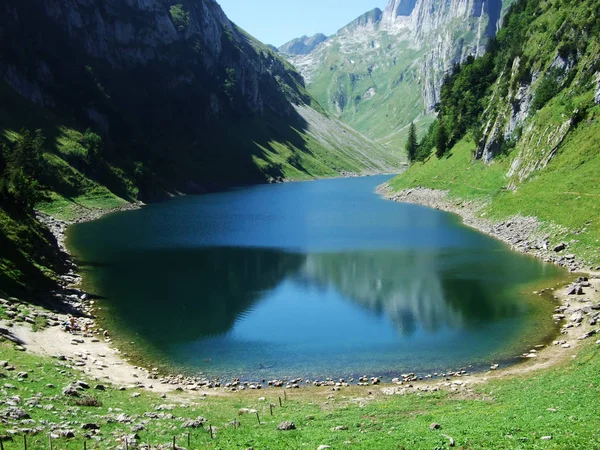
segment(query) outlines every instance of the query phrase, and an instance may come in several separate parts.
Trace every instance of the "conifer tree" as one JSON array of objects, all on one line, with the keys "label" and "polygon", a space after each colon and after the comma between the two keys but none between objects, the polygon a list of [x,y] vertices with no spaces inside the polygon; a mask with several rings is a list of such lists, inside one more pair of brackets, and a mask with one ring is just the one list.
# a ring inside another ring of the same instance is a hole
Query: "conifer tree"
[{"label": "conifer tree", "polygon": [[447,149],[447,136],[445,128],[444,123],[441,117],[438,120],[438,127],[436,141],[436,154],[438,158],[441,158],[445,153]]},{"label": "conifer tree", "polygon": [[409,162],[412,163],[416,160],[417,149],[418,145],[416,133],[416,128],[413,122],[410,123],[408,138],[406,144],[406,150]]}]

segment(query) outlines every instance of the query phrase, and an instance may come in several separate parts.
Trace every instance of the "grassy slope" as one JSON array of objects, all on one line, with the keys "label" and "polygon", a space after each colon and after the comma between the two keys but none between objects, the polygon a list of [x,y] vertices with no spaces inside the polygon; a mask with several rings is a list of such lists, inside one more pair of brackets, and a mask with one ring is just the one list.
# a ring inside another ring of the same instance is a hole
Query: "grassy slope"
[{"label": "grassy slope", "polygon": [[[485,204],[482,214],[499,219],[518,214],[534,216],[542,221],[552,245],[564,241],[570,244],[570,252],[575,253],[590,266],[600,266],[600,223],[596,220],[600,215],[600,150],[598,143],[600,136],[600,107],[592,103],[596,84],[591,76],[597,65],[600,43],[597,38],[586,40],[586,49],[579,56],[571,74],[571,82],[564,85],[554,97],[539,111],[531,113],[523,127],[523,132],[514,149],[498,156],[487,166],[473,159],[475,144],[467,135],[441,161],[433,154],[423,163],[416,163],[406,172],[392,181],[394,189],[403,189],[418,186],[449,190],[452,197],[480,201]],[[527,41],[523,46],[524,55],[528,58],[531,72],[546,73],[560,48],[571,39],[568,32],[562,34],[557,30],[566,29],[565,17],[575,24],[587,23],[594,2],[566,3],[558,1],[539,2],[535,18],[528,23]],[[550,136],[579,109],[584,113],[579,122],[568,134],[547,166],[536,170],[522,180],[516,174],[509,177],[510,167],[516,159],[520,159],[519,168],[530,167],[548,159]],[[512,81],[502,75],[492,89]],[[491,100],[491,110],[503,108],[504,102]],[[533,87],[534,91],[544,77],[540,76]],[[484,124],[491,117],[486,117],[480,121]]]},{"label": "grassy slope", "polygon": [[[418,70],[413,63],[422,56],[420,51],[409,48],[406,44],[398,46],[392,37],[384,33],[380,35],[379,50],[369,52],[364,56],[357,54],[352,55],[353,64],[349,61],[347,55],[340,53],[337,43],[327,50],[323,48],[315,58],[325,58],[319,65],[319,70],[315,71],[308,87],[310,92],[322,105],[326,105],[333,112],[332,98],[344,97],[348,104],[339,116],[341,120],[393,150],[402,149],[406,133],[402,131],[410,121],[416,118],[421,128],[425,128],[431,120],[429,116],[422,116],[423,106],[420,88],[415,88],[418,84]],[[366,99],[362,96],[371,88],[375,89],[377,93],[374,97]],[[376,68],[369,74],[367,68],[376,63]],[[393,53],[385,50],[389,44],[394,46]],[[335,72],[330,71],[330,67],[335,67]]]},{"label": "grassy slope", "polygon": [[600,118],[595,116],[591,124],[579,127],[567,137],[560,151],[550,164],[513,192],[506,189],[509,179],[506,175],[514,154],[499,157],[488,167],[480,161],[474,161],[472,155],[475,145],[470,138],[465,138],[456,145],[447,156],[440,160],[433,155],[423,163],[416,163],[400,176],[391,181],[391,186],[397,190],[420,186],[436,189],[449,190],[451,197],[468,200],[477,200],[485,204],[480,213],[488,217],[500,219],[518,214],[536,217],[542,221],[550,236],[550,243],[570,242],[570,250],[592,266],[600,266],[600,223],[595,219],[600,216],[600,154],[597,143],[600,138]]},{"label": "grassy slope", "polygon": [[[469,395],[440,392],[387,397],[381,394],[378,387],[350,387],[336,393],[322,387],[289,391],[281,409],[278,405],[278,396],[284,397],[280,390],[247,391],[232,395],[203,398],[194,393],[186,406],[179,406],[170,411],[176,418],[147,421],[145,430],[139,431],[140,443],[169,444],[176,435],[180,446],[191,448],[237,449],[250,447],[265,449],[314,448],[326,444],[333,448],[388,449],[396,448],[415,449],[449,448],[448,434],[456,441],[456,448],[485,449],[495,448],[600,449],[600,420],[593,407],[600,392],[600,355],[590,342],[578,352],[577,358],[548,370],[500,381],[493,381],[479,386]],[[138,416],[148,411],[156,411],[155,406],[172,403],[173,397],[189,395],[173,393],[163,400],[156,394],[144,392],[137,398],[131,398],[133,390],[120,391],[111,387],[105,391],[87,391],[102,403],[102,407],[75,406],[73,400],[58,394],[66,384],[81,378],[81,374],[67,368],[64,372],[60,362],[15,351],[10,344],[0,343],[0,358],[16,365],[16,370],[5,374],[4,382],[16,386],[0,392],[0,401],[18,395],[25,404],[28,399],[39,395],[39,406],[54,405],[52,410],[21,405],[43,431],[28,438],[29,448],[42,449],[48,446],[49,424],[68,421],[77,436],[72,439],[62,438],[54,441],[54,448],[79,449],[83,447],[82,423],[97,423],[101,428],[98,438],[86,442],[89,449],[115,448],[121,435],[132,435],[131,427],[145,419]],[[193,418],[204,416],[210,424],[219,428],[212,440],[207,428],[191,431],[191,447],[187,446],[187,431],[178,418]],[[135,417],[132,424],[122,424],[107,419],[123,412]],[[275,427],[283,420],[292,420],[299,429],[286,432],[276,431]],[[243,407],[257,409],[263,423],[259,426],[255,415],[238,416],[237,411]],[[13,442],[5,442],[5,450],[22,449],[22,438],[15,437]],[[0,426],[0,435],[19,423],[10,421]],[[18,371],[29,371],[29,379],[17,380]],[[429,430],[431,422],[441,423],[441,430]],[[237,429],[227,425],[237,418],[242,426]],[[276,404],[273,418],[269,414],[268,402]],[[348,426],[346,431],[330,431],[336,426]],[[368,401],[368,392],[374,392],[376,399]],[[541,436],[553,436],[551,441],[542,441]]]}]

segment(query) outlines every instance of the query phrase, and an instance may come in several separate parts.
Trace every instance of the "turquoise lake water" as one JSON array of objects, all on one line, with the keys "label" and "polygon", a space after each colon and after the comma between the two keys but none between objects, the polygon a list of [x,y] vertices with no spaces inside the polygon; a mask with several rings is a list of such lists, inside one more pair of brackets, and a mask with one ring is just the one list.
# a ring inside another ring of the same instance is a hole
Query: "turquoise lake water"
[{"label": "turquoise lake water", "polygon": [[557,268],[513,252],[501,243],[462,225],[458,217],[424,207],[386,201],[373,192],[377,186],[391,177],[377,176],[259,186],[206,195],[183,197],[137,210],[109,215],[100,220],[70,227],[68,242],[95,291],[113,334],[123,341],[134,341],[141,355],[195,374],[256,380],[289,377],[323,378],[368,375],[396,376],[407,372],[428,373],[468,367],[483,368],[493,362],[509,363],[532,346],[551,339],[556,330],[550,318],[554,305],[551,299],[531,295],[532,283],[551,283],[563,274]]}]

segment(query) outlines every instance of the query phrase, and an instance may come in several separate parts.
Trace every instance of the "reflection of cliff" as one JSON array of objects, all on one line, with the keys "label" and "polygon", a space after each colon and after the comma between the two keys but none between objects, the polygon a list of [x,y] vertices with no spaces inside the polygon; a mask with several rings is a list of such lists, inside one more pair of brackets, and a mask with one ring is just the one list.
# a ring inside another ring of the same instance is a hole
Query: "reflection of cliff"
[{"label": "reflection of cliff", "polygon": [[110,264],[101,269],[102,278],[109,281],[101,282],[103,293],[110,298],[112,307],[129,328],[153,342],[164,344],[190,341],[203,337],[216,337],[229,332],[237,319],[250,311],[265,291],[271,290],[279,284],[289,272],[296,272],[302,264],[305,256],[264,249],[204,248],[203,249],[146,251],[141,254],[129,253],[116,264]]},{"label": "reflection of cliff", "polygon": [[138,251],[129,251],[119,256],[118,262],[106,263],[96,271],[101,291],[109,298],[114,314],[129,329],[158,347],[167,348],[172,345],[222,336],[232,330],[237,320],[251,312],[265,295],[287,279],[310,286],[331,286],[355,303],[369,310],[388,317],[402,334],[411,335],[421,328],[432,332],[441,328],[461,329],[522,314],[527,306],[513,296],[507,295],[507,288],[539,276],[539,267],[529,260],[504,253],[451,251],[437,253],[433,251],[407,252],[352,252],[303,255],[261,248],[199,248]]},{"label": "reflection of cliff", "polygon": [[[420,326],[427,330],[435,330],[441,327],[460,328],[472,326],[479,322],[490,321],[503,317],[513,317],[523,312],[524,307],[514,298],[504,295],[501,288],[513,281],[517,282],[527,280],[528,275],[517,269],[503,268],[506,279],[501,285],[499,280],[489,279],[490,266],[482,264],[475,259],[469,262],[464,260],[464,255],[428,253],[362,253],[324,254],[308,255],[304,270],[304,277],[320,284],[333,286],[346,296],[362,306],[388,316],[403,334],[410,335]],[[500,261],[491,261],[491,265],[504,264]]]}]

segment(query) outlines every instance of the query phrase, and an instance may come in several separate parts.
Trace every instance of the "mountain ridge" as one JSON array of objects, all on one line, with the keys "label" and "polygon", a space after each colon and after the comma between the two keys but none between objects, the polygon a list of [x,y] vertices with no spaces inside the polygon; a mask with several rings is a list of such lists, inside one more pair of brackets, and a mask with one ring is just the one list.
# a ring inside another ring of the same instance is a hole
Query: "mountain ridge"
[{"label": "mountain ridge", "polygon": [[456,63],[464,61],[469,54],[476,56],[483,53],[488,40],[496,34],[503,12],[511,1],[454,0],[447,2],[436,0],[391,0],[383,11],[377,8],[366,13],[344,27],[307,55],[298,55],[288,58],[306,79],[308,89],[329,112],[375,140],[392,148],[402,148],[406,128],[411,121],[417,121],[422,132],[431,121],[443,79]]},{"label": "mountain ridge", "polygon": [[291,56],[302,55],[309,53],[320,44],[328,39],[323,33],[318,33],[310,37],[305,35],[299,38],[294,39],[284,44],[277,49],[280,53]]}]

